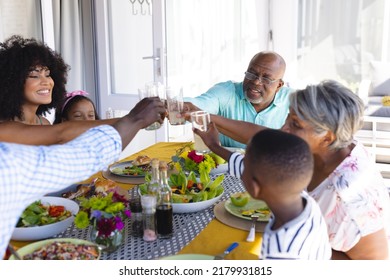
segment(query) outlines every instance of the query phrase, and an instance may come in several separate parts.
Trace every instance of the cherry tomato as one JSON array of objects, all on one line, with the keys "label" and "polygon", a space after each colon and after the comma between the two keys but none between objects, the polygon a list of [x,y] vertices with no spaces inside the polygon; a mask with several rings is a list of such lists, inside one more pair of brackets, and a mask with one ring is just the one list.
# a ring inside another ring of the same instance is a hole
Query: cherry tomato
[{"label": "cherry tomato", "polygon": [[49,215],[52,217],[57,217],[62,215],[65,210],[65,207],[63,206],[54,206],[50,205],[48,211],[49,211]]}]

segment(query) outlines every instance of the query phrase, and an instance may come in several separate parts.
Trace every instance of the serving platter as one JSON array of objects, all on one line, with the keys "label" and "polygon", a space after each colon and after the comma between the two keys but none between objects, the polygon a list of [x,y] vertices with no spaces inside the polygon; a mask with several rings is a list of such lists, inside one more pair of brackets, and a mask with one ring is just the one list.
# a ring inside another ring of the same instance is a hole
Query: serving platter
[{"label": "serving platter", "polygon": [[[267,208],[268,208],[267,204],[264,201],[260,200],[256,200],[252,198],[250,198],[247,204],[241,207],[236,206],[232,203],[230,199],[226,200],[225,203],[225,210],[232,215],[242,219],[248,220],[252,220],[250,216],[246,216],[241,213],[244,211],[250,211],[258,209]],[[268,222],[270,217],[270,214],[266,215],[260,214],[262,213],[257,213],[259,216],[258,221],[264,222]]]},{"label": "serving platter", "polygon": [[[56,238],[52,239],[48,239],[32,243],[25,246],[17,250],[17,252],[22,258],[26,255],[30,254],[39,249],[45,246],[55,242],[66,243],[71,243],[77,245],[88,245],[96,247],[96,244],[86,240],[71,238]],[[96,259],[99,259],[101,254],[100,250],[97,250],[98,255]],[[9,259],[11,260],[15,260],[16,259],[12,254]]]}]

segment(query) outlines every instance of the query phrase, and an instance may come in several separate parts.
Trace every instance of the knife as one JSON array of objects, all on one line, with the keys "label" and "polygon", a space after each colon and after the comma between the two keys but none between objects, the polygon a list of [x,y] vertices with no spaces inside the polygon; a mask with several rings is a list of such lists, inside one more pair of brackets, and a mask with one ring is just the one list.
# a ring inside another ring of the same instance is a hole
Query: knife
[{"label": "knife", "polygon": [[224,252],[220,254],[215,256],[214,259],[215,260],[223,260],[227,254],[228,254],[239,245],[237,242],[235,242],[231,244]]}]

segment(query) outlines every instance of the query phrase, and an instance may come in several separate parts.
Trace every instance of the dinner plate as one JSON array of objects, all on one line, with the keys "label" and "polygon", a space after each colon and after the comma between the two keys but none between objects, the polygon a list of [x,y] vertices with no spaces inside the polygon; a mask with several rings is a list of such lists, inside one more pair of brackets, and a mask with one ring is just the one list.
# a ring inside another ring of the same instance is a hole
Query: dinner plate
[{"label": "dinner plate", "polygon": [[[34,252],[34,251],[39,249],[46,245],[50,244],[54,242],[69,242],[76,245],[83,244],[87,245],[96,246],[96,244],[86,240],[71,238],[56,238],[52,239],[48,239],[32,243],[25,246],[17,250],[17,252],[22,258],[26,255]],[[9,260],[15,260],[15,258],[12,254],[9,258]],[[98,255],[97,259],[99,259],[101,254],[99,250],[98,251]]]},{"label": "dinner plate", "polygon": [[115,175],[120,176],[131,178],[142,178],[146,176],[144,175],[132,175],[120,174],[122,173],[118,171],[125,168],[125,167],[129,167],[133,166],[133,161],[125,161],[123,162],[115,163],[109,167],[110,172]]},{"label": "dinner plate", "polygon": [[228,163],[223,163],[225,164],[220,164],[215,168],[213,168],[210,172],[211,175],[218,175],[224,173],[226,173],[228,170]]},{"label": "dinner plate", "polygon": [[[236,206],[232,203],[230,199],[226,200],[225,205],[225,210],[234,216],[235,216],[242,219],[251,220],[251,217],[243,216],[241,212],[247,210],[257,209],[262,208],[267,206],[265,202],[261,200],[256,200],[252,198],[250,198],[247,204],[241,207]],[[266,215],[268,216],[259,216],[258,222],[259,221],[265,222],[269,221],[270,215]]]},{"label": "dinner plate", "polygon": [[176,255],[173,255],[160,258],[160,260],[213,260],[214,258],[214,256],[202,254],[180,254]]},{"label": "dinner plate", "polygon": [[[228,163],[226,162],[221,164],[220,164],[215,168],[210,171],[210,174],[213,175],[218,175],[223,173],[227,173],[228,171]],[[243,154],[245,154],[245,149],[236,147],[223,147],[225,148],[232,152],[237,152]]]}]

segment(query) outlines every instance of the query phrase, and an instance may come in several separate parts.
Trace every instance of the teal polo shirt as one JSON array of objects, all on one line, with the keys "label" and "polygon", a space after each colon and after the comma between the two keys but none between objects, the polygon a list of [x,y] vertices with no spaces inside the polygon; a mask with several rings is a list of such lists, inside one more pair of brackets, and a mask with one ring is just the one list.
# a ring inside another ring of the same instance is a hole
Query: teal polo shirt
[{"label": "teal polo shirt", "polygon": [[[210,113],[222,116],[226,118],[245,121],[276,129],[281,128],[285,122],[289,111],[289,96],[292,91],[289,87],[283,87],[279,90],[270,106],[261,112],[257,113],[252,104],[246,100],[243,90],[243,82],[237,83],[231,81],[227,81],[215,85],[206,92],[199,96],[192,98],[186,97],[184,100],[192,103],[201,109]],[[221,146],[232,147],[246,148],[246,145],[236,141],[220,133]]]}]

